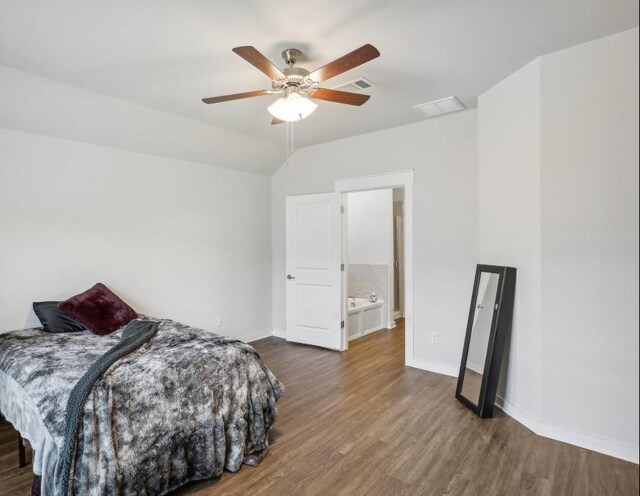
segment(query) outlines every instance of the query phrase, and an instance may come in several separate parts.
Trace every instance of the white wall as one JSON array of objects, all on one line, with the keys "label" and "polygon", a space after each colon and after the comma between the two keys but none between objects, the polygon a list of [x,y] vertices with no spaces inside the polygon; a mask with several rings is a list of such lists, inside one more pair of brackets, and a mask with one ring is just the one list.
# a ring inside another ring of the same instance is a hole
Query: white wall
[{"label": "white wall", "polygon": [[285,147],[279,146],[216,126],[103,95],[57,81],[0,65],[0,127],[47,135],[71,140],[219,166],[266,174],[271,174],[282,162]]},{"label": "white wall", "polygon": [[541,276],[540,239],[540,121],[539,61],[534,61],[481,95],[478,102],[479,221],[479,263],[517,267],[517,284],[508,366],[502,377],[508,379],[498,392],[510,402],[536,416],[540,415],[541,394],[540,389],[540,280]]},{"label": "white wall", "polygon": [[638,462],[638,453],[638,73],[638,30],[636,29],[541,57],[492,88],[479,98],[479,196],[480,214],[479,247],[482,262],[508,264],[518,268],[515,312],[504,398],[507,411],[540,434]]},{"label": "white wall", "polygon": [[0,128],[0,330],[5,331],[38,323],[30,308],[33,301],[68,298],[101,280],[139,311],[161,317],[170,317],[196,326],[212,329],[217,315],[224,317],[221,333],[246,338],[271,330],[269,181],[267,177],[210,166],[53,138]]},{"label": "white wall", "polygon": [[393,218],[392,189],[348,193],[347,197],[348,203],[348,252],[347,256],[349,264],[372,264],[389,265],[393,256],[392,251],[393,231],[392,224]]},{"label": "white wall", "polygon": [[639,161],[638,28],[541,58],[541,82],[542,158],[541,165],[542,207],[541,211],[542,273],[542,359],[543,419],[549,424],[617,443],[638,463],[639,378],[638,235]]},{"label": "white wall", "polygon": [[[334,180],[393,171],[415,169],[414,200],[414,359],[435,370],[457,373],[462,348],[476,261],[477,229],[477,155],[476,112],[472,110],[432,120],[301,149],[295,152],[291,159],[272,176],[273,317],[273,327],[276,333],[285,334],[285,196],[334,191]],[[430,342],[431,331],[439,332],[440,341],[437,345]]]}]

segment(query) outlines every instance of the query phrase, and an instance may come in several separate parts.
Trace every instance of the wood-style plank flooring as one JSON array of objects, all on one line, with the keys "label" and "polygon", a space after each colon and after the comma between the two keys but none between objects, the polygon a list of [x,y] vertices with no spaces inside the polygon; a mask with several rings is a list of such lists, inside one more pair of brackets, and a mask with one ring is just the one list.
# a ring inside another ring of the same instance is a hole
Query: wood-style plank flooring
[{"label": "wood-style plank flooring", "polygon": [[0,420],[0,495],[17,495],[25,496],[30,494],[31,483],[33,475],[31,463],[32,453],[28,447],[26,450],[26,458],[29,463],[26,467],[20,468],[18,454],[18,433],[14,430],[10,424]]},{"label": "wood-style plank flooring", "polygon": [[[272,432],[270,452],[257,468],[246,466],[236,473],[224,473],[220,480],[194,483],[179,491],[179,495],[219,496],[248,495],[298,496],[303,495],[470,495],[638,495],[638,465],[540,437],[505,415],[492,419],[480,419],[454,399],[456,379],[403,366],[403,328],[398,329],[381,331],[350,342],[350,351],[342,353],[289,343],[277,338],[269,338],[253,343],[266,363],[287,387],[279,405],[279,418]],[[30,467],[19,469],[14,432],[6,425],[0,428],[0,495],[27,495],[30,482]]]}]

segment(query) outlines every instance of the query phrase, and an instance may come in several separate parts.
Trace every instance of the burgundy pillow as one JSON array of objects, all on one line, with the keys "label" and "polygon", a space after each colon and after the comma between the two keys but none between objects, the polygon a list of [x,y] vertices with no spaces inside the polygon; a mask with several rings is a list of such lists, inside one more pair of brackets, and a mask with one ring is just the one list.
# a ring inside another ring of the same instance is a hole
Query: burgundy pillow
[{"label": "burgundy pillow", "polygon": [[93,333],[101,336],[110,334],[138,317],[136,312],[102,283],[97,283],[91,288],[62,302],[58,305],[61,310],[83,325]]}]

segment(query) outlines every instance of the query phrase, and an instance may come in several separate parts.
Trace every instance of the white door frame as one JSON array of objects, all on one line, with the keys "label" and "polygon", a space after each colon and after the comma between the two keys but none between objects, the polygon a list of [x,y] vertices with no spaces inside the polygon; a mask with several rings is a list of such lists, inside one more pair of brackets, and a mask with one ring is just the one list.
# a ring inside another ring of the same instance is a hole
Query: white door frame
[{"label": "white door frame", "polygon": [[[414,170],[401,171],[343,179],[335,181],[335,192],[342,194],[343,199],[345,193],[370,190],[403,187],[405,196],[404,203],[404,252],[405,272],[404,285],[405,307],[405,365],[411,364],[414,360],[413,350],[414,346],[413,283],[413,200],[412,189],[414,181]],[[348,272],[346,254],[346,227],[345,216],[343,216],[343,254],[342,258],[345,265],[342,281],[342,318],[346,323],[347,315],[347,277]],[[342,348],[346,350],[347,344],[346,325],[342,332]]]}]

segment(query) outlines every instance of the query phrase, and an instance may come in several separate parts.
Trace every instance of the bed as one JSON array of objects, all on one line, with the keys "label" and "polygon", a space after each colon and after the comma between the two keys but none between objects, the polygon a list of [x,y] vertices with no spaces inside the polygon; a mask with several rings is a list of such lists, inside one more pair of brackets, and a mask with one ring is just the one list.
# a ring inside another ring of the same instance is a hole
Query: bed
[{"label": "bed", "polygon": [[169,320],[140,317],[108,336],[97,336],[88,331],[56,334],[45,333],[39,327],[0,334],[0,411],[34,447],[34,473],[40,476],[40,495],[140,494],[163,495],[191,481],[220,477],[223,470],[236,471],[244,464],[257,465],[267,453],[269,431],[277,416],[276,404],[284,387],[262,361],[253,348],[245,343]]}]

